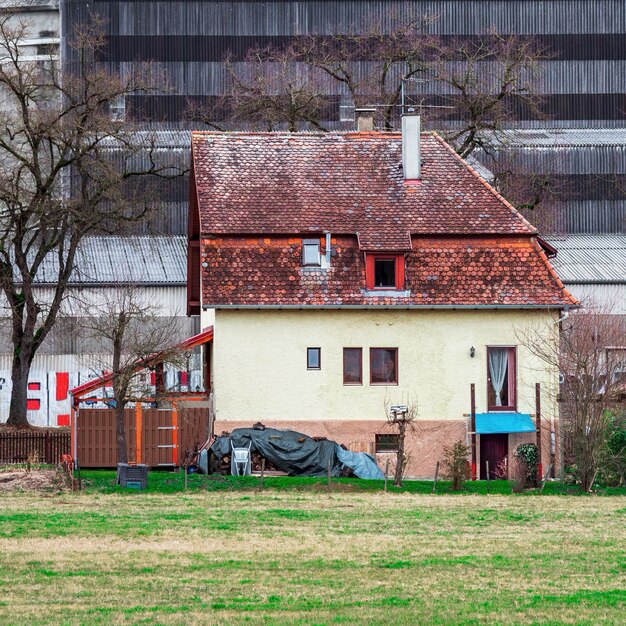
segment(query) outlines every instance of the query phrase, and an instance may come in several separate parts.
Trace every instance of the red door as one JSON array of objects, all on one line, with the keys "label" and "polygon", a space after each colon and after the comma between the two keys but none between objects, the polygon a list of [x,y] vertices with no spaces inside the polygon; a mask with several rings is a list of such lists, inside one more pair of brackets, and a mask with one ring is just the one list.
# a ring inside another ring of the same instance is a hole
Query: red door
[{"label": "red door", "polygon": [[480,462],[481,466],[480,475],[481,479],[487,479],[487,461],[488,463],[490,479],[495,479],[502,476],[496,476],[497,469],[502,463],[508,452],[508,434],[490,434],[486,435],[480,435]]}]

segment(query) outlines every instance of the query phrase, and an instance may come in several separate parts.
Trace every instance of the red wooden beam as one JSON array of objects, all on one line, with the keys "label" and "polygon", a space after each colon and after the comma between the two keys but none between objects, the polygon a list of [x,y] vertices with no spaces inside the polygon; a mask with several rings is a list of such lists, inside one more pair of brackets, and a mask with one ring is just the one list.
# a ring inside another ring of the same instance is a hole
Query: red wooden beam
[{"label": "red wooden beam", "polygon": [[[75,400],[104,386],[108,385],[113,381],[114,373],[110,372],[105,375],[93,379],[85,383],[74,388],[70,392]],[[213,327],[211,326],[203,332],[189,338],[173,347],[182,352],[190,350],[198,346],[209,342],[213,340]],[[141,371],[141,370],[159,363],[162,358],[163,352],[160,352],[143,359],[138,359],[135,365],[135,371]]]}]

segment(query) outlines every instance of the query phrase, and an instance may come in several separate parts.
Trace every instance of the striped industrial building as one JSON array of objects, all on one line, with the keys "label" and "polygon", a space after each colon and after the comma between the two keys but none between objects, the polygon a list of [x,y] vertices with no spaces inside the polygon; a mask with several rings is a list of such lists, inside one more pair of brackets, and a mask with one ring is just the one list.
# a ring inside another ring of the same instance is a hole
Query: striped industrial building
[{"label": "striped industrial building", "polygon": [[[575,295],[626,300],[626,272],[623,262],[626,221],[626,3],[622,0],[420,0],[329,1],[319,0],[162,1],[140,0],[1,0],[0,10],[20,13],[35,24],[32,46],[59,44],[62,62],[71,62],[67,42],[74,27],[90,19],[90,10],[104,16],[107,42],[99,61],[124,74],[140,61],[164,77],[162,94],[132,95],[119,104],[118,114],[141,119],[146,126],[158,130],[159,145],[184,155],[189,152],[191,123],[184,118],[189,99],[210,106],[223,94],[226,86],[225,54],[241,64],[248,49],[265,45],[283,46],[296,36],[332,34],[375,19],[390,23],[394,17],[417,13],[437,16],[430,27],[433,33],[449,38],[472,38],[493,28],[501,33],[529,37],[550,48],[552,58],[542,62],[540,91],[544,97],[544,116],[537,120],[520,108],[497,158],[514,160],[521,172],[549,174],[560,181],[565,192],[550,203],[550,219],[530,214],[560,253],[554,263]],[[115,279],[127,279],[115,270],[131,263],[143,269],[136,281],[163,303],[165,315],[184,315],[187,200],[187,176],[175,180],[157,181],[159,198],[149,220],[110,240],[101,236],[87,243],[74,288],[114,289]],[[32,423],[55,425],[67,406],[43,399],[56,397],[57,373],[68,373],[73,382],[93,374],[85,364],[90,356],[70,330],[58,329],[38,355],[33,372],[40,386],[41,408],[28,414]],[[354,112],[348,95],[333,83],[325,94],[328,104],[325,125],[329,128],[353,128]],[[9,348],[5,345],[0,360],[0,419],[4,417],[8,395]],[[439,103],[447,95],[427,83],[416,83],[416,93],[428,102]],[[473,155],[487,169],[494,169],[493,159],[477,153]],[[197,331],[197,320],[190,320],[184,331]]]}]

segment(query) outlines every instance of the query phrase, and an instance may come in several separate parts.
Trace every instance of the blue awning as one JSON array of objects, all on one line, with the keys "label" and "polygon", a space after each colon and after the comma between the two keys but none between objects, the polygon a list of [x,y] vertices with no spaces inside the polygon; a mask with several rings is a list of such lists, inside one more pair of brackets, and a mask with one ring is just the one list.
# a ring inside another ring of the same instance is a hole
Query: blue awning
[{"label": "blue awning", "polygon": [[534,423],[529,414],[511,413],[504,412],[500,413],[486,413],[476,414],[476,434],[483,434],[510,433],[534,432],[536,431]]}]

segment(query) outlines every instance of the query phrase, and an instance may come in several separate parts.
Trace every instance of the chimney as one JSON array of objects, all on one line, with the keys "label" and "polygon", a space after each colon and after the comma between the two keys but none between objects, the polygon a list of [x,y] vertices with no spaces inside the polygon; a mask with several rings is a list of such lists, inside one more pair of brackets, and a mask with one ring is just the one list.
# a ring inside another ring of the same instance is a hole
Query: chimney
[{"label": "chimney", "polygon": [[357,122],[357,132],[370,132],[374,130],[374,115],[376,110],[372,108],[361,108],[359,109],[355,109],[355,114]]},{"label": "chimney", "polygon": [[404,115],[402,118],[402,163],[405,182],[410,183],[417,183],[421,177],[420,133],[420,117],[413,115]]}]

